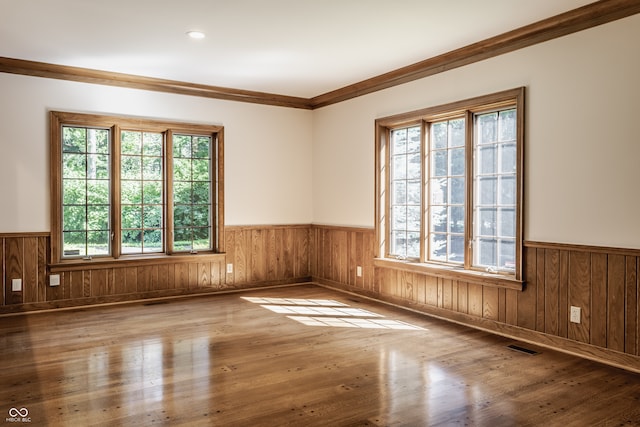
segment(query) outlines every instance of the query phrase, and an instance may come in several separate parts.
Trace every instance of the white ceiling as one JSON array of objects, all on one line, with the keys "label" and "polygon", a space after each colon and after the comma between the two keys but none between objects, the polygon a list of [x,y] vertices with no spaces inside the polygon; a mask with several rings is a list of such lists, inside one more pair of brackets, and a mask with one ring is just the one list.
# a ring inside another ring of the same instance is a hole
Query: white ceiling
[{"label": "white ceiling", "polygon": [[[587,0],[179,0],[0,0],[0,56],[226,87],[310,98],[467,45],[593,2]],[[205,32],[207,37],[199,41],[188,38],[185,33],[193,29]]]}]

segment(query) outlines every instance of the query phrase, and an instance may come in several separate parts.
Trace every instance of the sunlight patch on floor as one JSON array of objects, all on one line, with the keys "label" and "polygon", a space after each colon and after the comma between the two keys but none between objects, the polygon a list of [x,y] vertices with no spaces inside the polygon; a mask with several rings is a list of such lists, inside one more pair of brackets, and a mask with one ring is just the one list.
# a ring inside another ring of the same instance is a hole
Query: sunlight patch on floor
[{"label": "sunlight patch on floor", "polygon": [[385,316],[364,309],[352,308],[348,305],[334,300],[255,297],[240,297],[245,300],[256,304],[275,313],[287,315],[288,318],[308,326],[324,326],[348,328],[417,330],[427,330],[421,327],[397,320],[389,319],[384,319]]}]

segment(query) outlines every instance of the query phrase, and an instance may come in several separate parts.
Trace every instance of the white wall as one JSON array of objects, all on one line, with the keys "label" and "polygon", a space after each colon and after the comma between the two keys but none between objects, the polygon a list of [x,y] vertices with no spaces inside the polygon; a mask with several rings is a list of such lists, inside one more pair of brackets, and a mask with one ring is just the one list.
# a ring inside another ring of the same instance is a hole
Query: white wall
[{"label": "white wall", "polygon": [[637,124],[640,115],[640,15],[631,17],[464,67],[314,111],[313,182],[313,223],[374,227],[374,119],[526,85],[525,214],[525,238],[534,241],[554,242],[640,248],[640,129]]},{"label": "white wall", "polygon": [[225,212],[227,225],[310,223],[312,218],[311,178],[312,126],[312,111],[301,110],[185,96],[0,73],[0,232],[30,232],[49,231],[49,154],[48,111],[53,110],[139,116],[162,119],[221,125],[225,126]]}]

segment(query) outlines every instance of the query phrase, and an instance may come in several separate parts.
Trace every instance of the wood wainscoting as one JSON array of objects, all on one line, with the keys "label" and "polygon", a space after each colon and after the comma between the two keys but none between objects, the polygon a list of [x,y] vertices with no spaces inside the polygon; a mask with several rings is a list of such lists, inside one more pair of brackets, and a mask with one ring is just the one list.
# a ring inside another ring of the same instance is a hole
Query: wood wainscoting
[{"label": "wood wainscoting", "polygon": [[[184,256],[175,258],[165,257],[157,260],[128,261],[116,266],[111,263],[103,267],[98,264],[87,264],[86,268],[77,264],[67,268],[56,265],[55,274],[60,274],[60,286],[49,287],[50,243],[50,233],[22,233],[0,234],[0,261],[2,265],[2,281],[3,291],[0,300],[0,314],[106,303],[230,290],[309,281],[309,225],[293,225],[281,226],[263,225],[257,226],[234,226],[225,228],[226,254],[210,256]],[[12,292],[12,279],[22,279],[22,291]],[[227,274],[227,264],[233,264],[232,272]]]},{"label": "wood wainscoting", "polygon": [[[313,280],[319,283],[506,336],[554,348],[595,360],[640,372],[640,305],[637,300],[640,290],[640,250],[532,242],[525,242],[523,274],[526,287],[521,291],[398,269],[372,265],[375,254],[375,234],[373,229],[313,225],[311,231],[312,251],[310,264]],[[569,306],[581,307],[581,323],[573,323],[569,321]],[[362,266],[362,277],[356,277],[356,266]]]}]

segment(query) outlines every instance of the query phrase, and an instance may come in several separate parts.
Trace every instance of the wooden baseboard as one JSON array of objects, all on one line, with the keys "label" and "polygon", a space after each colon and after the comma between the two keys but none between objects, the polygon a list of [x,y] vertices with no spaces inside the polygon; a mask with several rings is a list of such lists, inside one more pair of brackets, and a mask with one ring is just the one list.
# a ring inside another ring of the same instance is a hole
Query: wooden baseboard
[{"label": "wooden baseboard", "polygon": [[552,335],[492,320],[485,319],[424,304],[411,303],[399,298],[380,294],[324,279],[313,277],[312,282],[321,286],[391,305],[403,309],[459,324],[516,340],[576,356],[630,371],[640,373],[640,357]]}]

